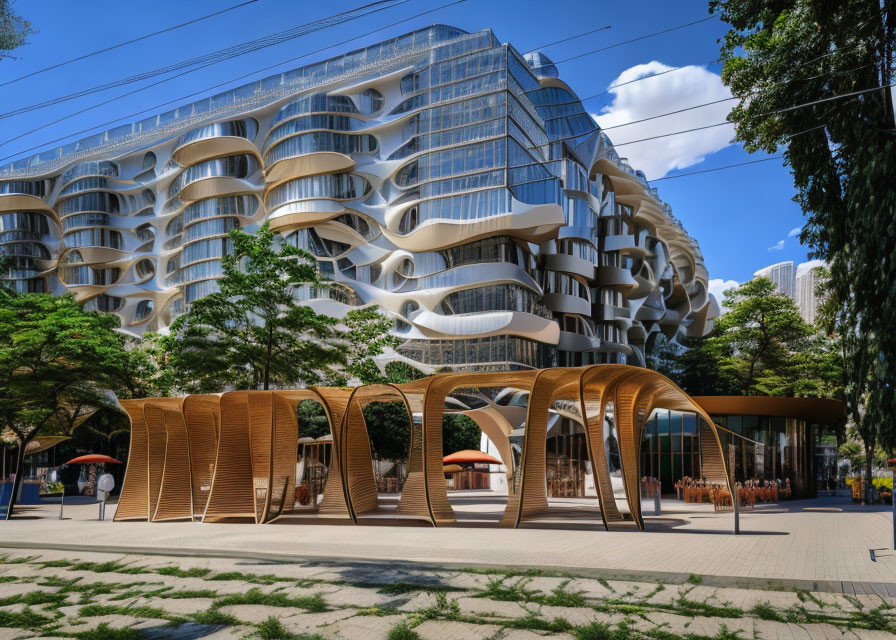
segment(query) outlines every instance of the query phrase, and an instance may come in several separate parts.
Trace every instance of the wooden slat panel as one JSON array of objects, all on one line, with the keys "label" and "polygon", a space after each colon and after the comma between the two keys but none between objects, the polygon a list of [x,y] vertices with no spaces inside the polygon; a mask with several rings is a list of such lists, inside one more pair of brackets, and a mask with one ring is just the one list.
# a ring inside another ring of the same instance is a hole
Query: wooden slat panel
[{"label": "wooden slat panel", "polygon": [[166,433],[166,445],[164,465],[158,501],[152,520],[156,521],[192,518],[192,480],[188,437],[182,411],[174,409],[163,409]]},{"label": "wooden slat panel", "polygon": [[319,508],[319,513],[331,516],[342,517],[350,517],[345,485],[343,481],[341,453],[339,448],[340,434],[340,427],[347,405],[350,392],[340,389],[317,387],[312,389],[317,392],[326,411],[329,420],[333,444],[331,454],[331,462],[321,504]]},{"label": "wooden slat panel", "polygon": [[192,504],[193,514],[200,517],[204,514],[210,493],[215,464],[220,415],[220,395],[191,395],[185,398],[183,406],[184,419],[189,441],[192,484]]},{"label": "wooden slat panel", "polygon": [[115,521],[139,519],[148,519],[149,512],[148,461],[148,450],[147,433],[143,410],[144,400],[125,400],[120,402],[128,415],[131,424],[128,460],[120,496],[114,517]]},{"label": "wooden slat panel", "polygon": [[269,391],[249,391],[247,397],[250,447],[250,453],[252,464],[252,478],[254,493],[256,522],[262,522],[266,519],[269,507],[272,467],[273,394]]},{"label": "wooden slat panel", "polygon": [[279,516],[285,511],[292,511],[295,502],[296,466],[298,431],[296,412],[297,403],[282,395],[274,394],[273,415],[274,432],[273,437],[271,499],[267,522]]},{"label": "wooden slat panel", "polygon": [[249,438],[248,411],[248,392],[238,391],[223,394],[220,400],[221,418],[215,468],[208,504],[202,520],[230,517],[255,517],[255,508],[251,454]]},{"label": "wooden slat panel", "polygon": [[167,436],[165,426],[165,416],[163,406],[154,402],[147,402],[144,406],[144,417],[146,422],[148,442],[147,446],[148,456],[148,468],[149,512],[150,516],[154,515],[156,511],[164,466]]}]

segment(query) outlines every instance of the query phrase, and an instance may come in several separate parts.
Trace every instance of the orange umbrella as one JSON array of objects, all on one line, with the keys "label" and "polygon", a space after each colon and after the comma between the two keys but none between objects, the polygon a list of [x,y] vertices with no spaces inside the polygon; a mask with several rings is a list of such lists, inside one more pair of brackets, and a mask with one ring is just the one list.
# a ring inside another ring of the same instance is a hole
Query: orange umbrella
[{"label": "orange umbrella", "polygon": [[443,473],[448,474],[455,473],[463,471],[463,469],[460,465],[454,464],[450,464],[452,465],[443,466]]},{"label": "orange umbrella", "polygon": [[490,464],[503,464],[501,461],[486,453],[476,450],[463,450],[451,454],[443,458],[443,464],[481,463]]},{"label": "orange umbrella", "polygon": [[64,464],[98,464],[102,463],[111,464],[123,464],[119,461],[106,455],[96,454],[88,454],[73,459]]}]

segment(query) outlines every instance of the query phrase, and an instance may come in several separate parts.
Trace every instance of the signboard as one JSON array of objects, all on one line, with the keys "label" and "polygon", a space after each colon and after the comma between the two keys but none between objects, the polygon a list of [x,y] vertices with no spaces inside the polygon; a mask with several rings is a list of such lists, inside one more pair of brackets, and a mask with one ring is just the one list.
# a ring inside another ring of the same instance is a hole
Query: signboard
[{"label": "signboard", "polygon": [[760,477],[764,475],[764,462],[765,448],[764,444],[757,443],[755,446],[755,463],[756,475]]}]

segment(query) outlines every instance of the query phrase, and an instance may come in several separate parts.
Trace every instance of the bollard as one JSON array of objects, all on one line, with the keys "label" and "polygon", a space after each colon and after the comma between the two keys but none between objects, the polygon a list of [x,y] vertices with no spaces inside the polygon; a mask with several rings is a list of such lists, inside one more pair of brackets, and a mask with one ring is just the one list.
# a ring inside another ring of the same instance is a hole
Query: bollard
[{"label": "bollard", "polygon": [[654,510],[656,515],[661,515],[661,497],[660,492],[661,486],[658,482],[655,486],[654,505]]},{"label": "bollard", "polygon": [[63,519],[64,505],[64,490],[61,496],[60,510],[59,519],[61,520]]}]

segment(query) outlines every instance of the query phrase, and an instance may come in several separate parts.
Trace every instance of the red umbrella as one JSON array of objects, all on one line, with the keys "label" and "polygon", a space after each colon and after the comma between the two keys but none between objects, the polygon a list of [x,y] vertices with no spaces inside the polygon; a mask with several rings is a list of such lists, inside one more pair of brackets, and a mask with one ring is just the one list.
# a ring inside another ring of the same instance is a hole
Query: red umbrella
[{"label": "red umbrella", "polygon": [[65,463],[66,464],[98,464],[102,463],[111,464],[123,464],[119,461],[106,455],[96,454],[89,454],[87,455],[79,456]]},{"label": "red umbrella", "polygon": [[443,458],[443,464],[474,463],[503,464],[501,461],[481,451],[475,450],[463,450],[451,454]]}]

